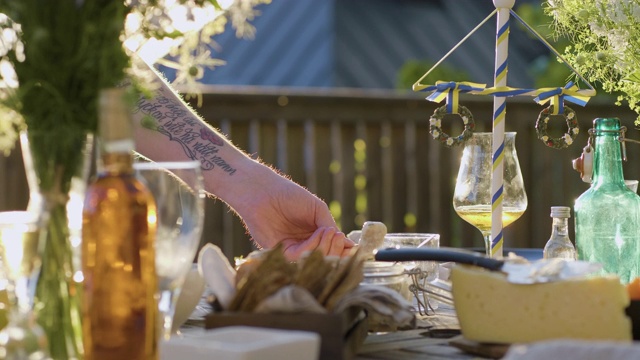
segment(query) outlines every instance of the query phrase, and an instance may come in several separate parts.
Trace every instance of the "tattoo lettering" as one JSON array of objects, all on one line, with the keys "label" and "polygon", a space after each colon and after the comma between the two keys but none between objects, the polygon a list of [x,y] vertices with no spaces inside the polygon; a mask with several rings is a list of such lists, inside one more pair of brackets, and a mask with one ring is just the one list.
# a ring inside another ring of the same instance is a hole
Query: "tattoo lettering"
[{"label": "tattoo lettering", "polygon": [[224,141],[215,133],[201,124],[190,111],[185,110],[183,105],[176,101],[163,96],[158,96],[151,101],[141,96],[133,113],[141,112],[145,117],[151,117],[156,123],[156,127],[146,127],[157,131],[169,137],[170,141],[177,141],[182,147],[184,152],[189,158],[200,162],[203,170],[211,170],[217,168],[230,175],[235,174],[236,169],[218,155],[219,148],[224,146]]}]

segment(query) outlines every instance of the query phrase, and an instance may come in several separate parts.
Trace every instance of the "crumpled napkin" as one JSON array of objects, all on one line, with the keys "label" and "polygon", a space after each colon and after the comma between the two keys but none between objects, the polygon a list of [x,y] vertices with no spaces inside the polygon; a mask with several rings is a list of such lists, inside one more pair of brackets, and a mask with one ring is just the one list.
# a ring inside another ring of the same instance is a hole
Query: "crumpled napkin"
[{"label": "crumpled napkin", "polygon": [[598,263],[583,261],[572,261],[555,258],[553,259],[543,259],[532,262],[515,262],[505,261],[502,270],[507,273],[508,281],[512,283],[527,284],[540,283],[556,281],[582,277],[601,270],[602,265]]},{"label": "crumpled napkin", "polygon": [[198,257],[198,270],[205,281],[210,293],[214,294],[217,299],[223,308],[227,308],[236,292],[235,283],[236,272],[220,248],[214,244],[208,243],[200,250]]},{"label": "crumpled napkin", "polygon": [[412,305],[397,292],[386,287],[369,285],[361,285],[343,297],[336,305],[335,312],[343,311],[352,306],[358,306],[363,308],[368,312],[370,328],[379,329],[415,328],[416,322],[416,317]]},{"label": "crumpled napkin", "polygon": [[254,312],[259,313],[289,312],[320,313],[327,313],[327,310],[319,304],[310,292],[303,288],[293,285],[289,285],[283,287],[275,293],[261,302],[254,310]]},{"label": "crumpled napkin", "polygon": [[551,359],[578,360],[621,360],[640,359],[640,344],[615,342],[577,340],[551,340],[533,343],[525,345],[512,345],[505,356],[501,360],[528,360]]}]

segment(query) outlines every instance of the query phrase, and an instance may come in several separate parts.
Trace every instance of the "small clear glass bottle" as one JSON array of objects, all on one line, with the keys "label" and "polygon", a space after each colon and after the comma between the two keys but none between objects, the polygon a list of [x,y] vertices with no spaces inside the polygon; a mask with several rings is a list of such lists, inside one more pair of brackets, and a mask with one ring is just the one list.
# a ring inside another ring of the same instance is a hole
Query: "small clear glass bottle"
[{"label": "small clear glass bottle", "polygon": [[552,206],[550,215],[552,219],[552,230],[551,235],[544,248],[543,252],[543,256],[545,259],[558,258],[569,260],[576,260],[577,256],[576,250],[569,236],[568,229],[568,220],[571,216],[571,211],[570,207],[560,206]]}]

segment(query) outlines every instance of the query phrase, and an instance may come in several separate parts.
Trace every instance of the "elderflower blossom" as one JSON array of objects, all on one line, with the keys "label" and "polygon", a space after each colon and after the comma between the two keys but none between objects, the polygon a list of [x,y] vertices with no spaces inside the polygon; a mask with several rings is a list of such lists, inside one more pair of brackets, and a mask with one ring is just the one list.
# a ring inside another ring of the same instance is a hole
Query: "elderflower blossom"
[{"label": "elderflower blossom", "polygon": [[565,58],[589,81],[601,83],[604,90],[611,93],[621,93],[615,104],[620,105],[624,102],[639,115],[636,123],[640,124],[640,0],[546,0],[545,12],[553,17],[553,26],[556,36],[565,36],[573,43],[565,50]]}]

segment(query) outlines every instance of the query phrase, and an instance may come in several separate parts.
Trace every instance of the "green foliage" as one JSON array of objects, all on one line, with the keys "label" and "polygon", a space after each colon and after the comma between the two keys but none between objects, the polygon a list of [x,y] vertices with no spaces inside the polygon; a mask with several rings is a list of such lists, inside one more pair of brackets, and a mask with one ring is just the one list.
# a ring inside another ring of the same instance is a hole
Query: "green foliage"
[{"label": "green foliage", "polygon": [[19,86],[15,89],[3,89],[2,104],[23,116],[32,141],[38,146],[33,147],[35,165],[44,191],[49,191],[70,179],[75,165],[79,163],[78,141],[82,141],[87,133],[97,131],[97,100],[100,89],[115,86],[124,79],[130,61],[122,45],[120,38],[128,8],[121,1],[101,0],[85,1],[80,4],[73,0],[0,0],[0,10],[16,23],[20,24],[19,40],[21,45],[3,55],[4,59],[12,64]]},{"label": "green foliage", "polygon": [[[640,114],[640,83],[636,72],[640,67],[640,0],[616,1],[552,0],[546,0],[544,10],[552,19],[553,34],[557,37],[563,36],[567,38],[571,45],[566,48],[563,56],[589,81],[599,83],[604,91],[614,94],[619,93],[617,104],[621,105],[624,100],[631,109]],[[640,117],[635,122],[640,125]]]},{"label": "green foliage", "polygon": [[[223,32],[228,22],[239,37],[252,37],[256,29],[248,22],[260,14],[254,7],[271,0],[250,0],[234,1],[223,10],[217,0],[127,0],[0,0],[0,151],[8,152],[16,141],[18,131],[28,126],[30,134],[39,133],[50,138],[49,149],[63,149],[75,146],[73,141],[67,142],[68,134],[82,136],[88,132],[95,133],[97,129],[96,101],[100,89],[116,86],[128,75],[132,78],[134,87],[147,93],[154,79],[145,66],[132,64],[123,44],[132,52],[137,52],[151,39],[170,38],[177,41],[167,51],[169,56],[159,59],[145,59],[178,70],[174,85],[187,85],[187,91],[197,95],[197,82],[203,75],[204,69],[222,65],[223,61],[211,58],[209,48],[212,36]],[[186,15],[181,19],[173,19],[173,7],[183,4]],[[67,154],[59,154],[58,159],[64,159]]]}]

